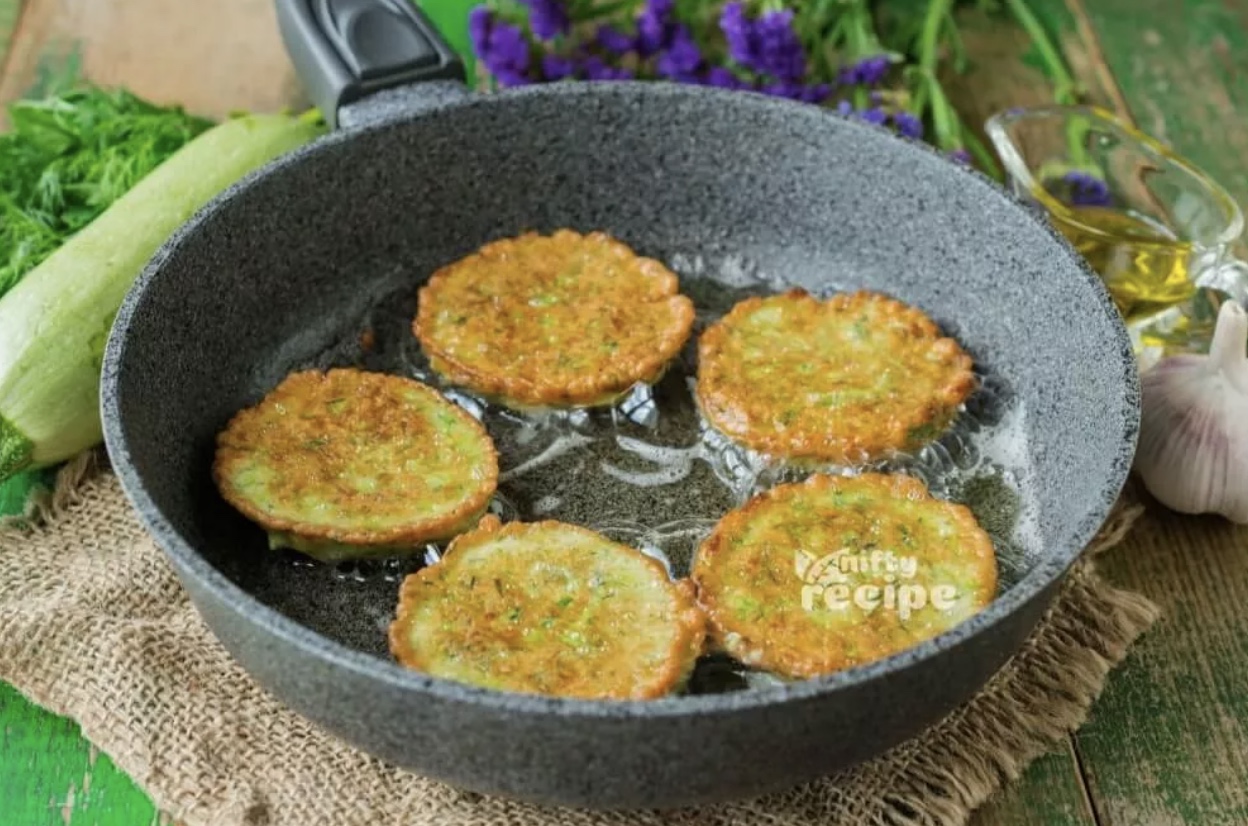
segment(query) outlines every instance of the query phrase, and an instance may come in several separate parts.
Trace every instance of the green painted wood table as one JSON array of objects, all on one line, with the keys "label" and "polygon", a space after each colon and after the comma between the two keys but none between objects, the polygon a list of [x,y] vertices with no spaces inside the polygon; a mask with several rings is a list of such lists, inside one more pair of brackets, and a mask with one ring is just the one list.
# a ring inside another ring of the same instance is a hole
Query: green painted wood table
[{"label": "green painted wood table", "polygon": [[[1112,676],[1086,725],[987,804],[976,816],[977,825],[1168,826],[1172,824],[1248,824],[1248,530],[1211,518],[1179,518],[1154,505],[1130,537],[1104,563],[1114,582],[1145,593],[1163,607],[1165,617]],[[270,109],[297,102],[298,89],[277,37],[270,0],[213,0],[211,13],[197,0],[0,0],[0,100],[28,94],[69,64],[104,84],[124,84],[140,94],[216,116],[241,108]],[[1248,203],[1248,0],[1032,0],[1032,8],[1057,41],[1089,97],[1158,136],[1213,173],[1243,203]],[[75,725],[32,706],[10,687],[0,684],[0,826],[139,826],[162,821],[154,806],[132,782],[81,738]],[[976,124],[998,109],[1045,101],[1050,87],[1024,33],[1001,17],[967,6],[962,22],[973,65],[950,83],[962,112]],[[457,47],[464,48],[468,0],[427,0],[429,10]]]}]

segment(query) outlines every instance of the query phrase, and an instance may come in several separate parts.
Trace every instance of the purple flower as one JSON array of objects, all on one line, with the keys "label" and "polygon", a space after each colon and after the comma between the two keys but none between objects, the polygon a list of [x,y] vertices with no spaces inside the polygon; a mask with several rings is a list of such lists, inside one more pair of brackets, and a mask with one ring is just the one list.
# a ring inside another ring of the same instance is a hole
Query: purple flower
[{"label": "purple flower", "polygon": [[957,148],[948,152],[946,156],[952,161],[956,163],[969,166],[971,163],[971,157],[969,152],[963,148]]},{"label": "purple flower", "polygon": [[832,86],[829,84],[815,84],[806,86],[802,94],[801,101],[814,104],[821,104],[832,94]]},{"label": "purple flower", "polygon": [[576,69],[575,62],[568,58],[552,54],[548,54],[542,57],[542,73],[545,80],[550,81],[558,81],[573,76]]},{"label": "purple flower", "polygon": [[883,81],[891,66],[891,62],[887,55],[875,55],[861,60],[841,70],[840,82],[845,85],[858,85],[871,86],[876,85]]},{"label": "purple flower", "polygon": [[753,35],[753,27],[746,15],[743,2],[729,2],[722,8],[719,25],[728,43],[730,56],[738,63],[747,66],[753,62],[756,52]]},{"label": "purple flower", "polygon": [[909,112],[900,111],[893,114],[893,123],[896,129],[901,135],[914,139],[921,139],[924,129],[921,120]]},{"label": "purple flower", "polygon": [[597,43],[606,50],[614,54],[621,55],[631,52],[636,45],[633,37],[609,25],[603,25],[597,29],[595,37]]},{"label": "purple flower", "polygon": [[627,80],[632,78],[633,74],[627,69],[610,66],[597,56],[589,56],[581,63],[581,69],[586,80],[599,81]]},{"label": "purple flower", "polygon": [[493,15],[486,6],[476,6],[471,11],[469,17],[469,33],[475,52],[479,57],[488,47],[489,37],[493,22]]},{"label": "purple flower", "polygon": [[789,81],[780,81],[765,86],[760,89],[765,94],[813,104],[821,103],[831,94],[831,87],[827,84],[806,85],[799,82]]},{"label": "purple flower", "polygon": [[755,30],[758,38],[760,71],[780,79],[794,81],[799,80],[806,74],[806,60],[803,47],[792,27],[793,12],[789,10],[768,12],[756,21]]},{"label": "purple flower", "polygon": [[725,67],[716,66],[708,69],[702,81],[704,85],[731,90],[738,90],[753,89],[752,84],[739,78],[730,70]]},{"label": "purple flower", "polygon": [[489,52],[483,58],[491,72],[500,77],[506,74],[523,75],[528,69],[530,57],[530,47],[521,29],[517,26],[497,22],[491,31]]},{"label": "purple flower", "polygon": [[491,72],[500,85],[506,87],[516,87],[531,84],[532,80],[526,71],[518,71],[510,69],[501,68]]},{"label": "purple flower", "polygon": [[792,27],[793,14],[791,10],[771,11],[752,21],[747,17],[743,2],[730,2],[722,8],[719,24],[728,44],[730,56],[738,65],[782,81],[798,82],[806,73],[806,56],[800,40]]},{"label": "purple flower", "polygon": [[544,42],[568,32],[570,28],[570,21],[566,10],[559,0],[519,0],[522,4],[527,6],[529,10],[529,25],[535,35]]},{"label": "purple flower", "polygon": [[648,0],[646,7],[637,20],[637,34],[635,45],[638,52],[642,57],[647,57],[656,53],[668,45],[674,32],[671,16],[674,0]]},{"label": "purple flower", "polygon": [[801,88],[800,84],[796,84],[786,81],[779,81],[762,85],[759,91],[771,96],[796,99],[800,96]]},{"label": "purple flower", "polygon": [[530,45],[520,27],[500,22],[487,10],[479,6],[470,14],[469,27],[476,55],[501,85],[508,86],[524,85],[532,80],[527,76],[530,63]]},{"label": "purple flower", "polygon": [[840,114],[846,116],[851,116],[868,123],[875,125],[884,125],[889,117],[883,110],[878,107],[870,107],[866,109],[855,109],[848,101],[842,100],[837,104],[836,111]]},{"label": "purple flower", "polygon": [[697,80],[697,73],[702,63],[702,56],[699,48],[687,26],[679,25],[674,30],[666,50],[659,57],[656,64],[656,70],[663,77],[680,82],[693,82]]},{"label": "purple flower", "polygon": [[887,120],[887,115],[883,110],[877,107],[872,107],[858,112],[858,116],[861,120],[874,125],[881,126],[885,124]]},{"label": "purple flower", "polygon": [[674,10],[675,0],[647,0],[646,11],[654,16],[659,20],[669,21]]},{"label": "purple flower", "polygon": [[1073,171],[1065,174],[1062,179],[1069,187],[1068,201],[1074,206],[1108,206],[1112,203],[1108,186],[1105,181],[1088,173]]}]

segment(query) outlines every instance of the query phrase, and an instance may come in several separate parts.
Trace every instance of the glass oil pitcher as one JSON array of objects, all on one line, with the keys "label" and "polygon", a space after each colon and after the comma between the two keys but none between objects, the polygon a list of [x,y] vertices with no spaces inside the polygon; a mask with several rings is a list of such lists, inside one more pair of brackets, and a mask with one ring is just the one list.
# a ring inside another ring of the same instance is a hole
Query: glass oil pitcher
[{"label": "glass oil pitcher", "polygon": [[1228,298],[1248,304],[1248,265],[1233,257],[1230,248],[1243,231],[1243,213],[1228,193],[1205,173],[1163,145],[1096,107],[1053,106],[1006,111],[991,118],[985,126],[1015,193],[1043,208],[1052,222],[1101,277],[1126,322],[1142,368],[1173,352],[1207,352],[1220,304]]}]

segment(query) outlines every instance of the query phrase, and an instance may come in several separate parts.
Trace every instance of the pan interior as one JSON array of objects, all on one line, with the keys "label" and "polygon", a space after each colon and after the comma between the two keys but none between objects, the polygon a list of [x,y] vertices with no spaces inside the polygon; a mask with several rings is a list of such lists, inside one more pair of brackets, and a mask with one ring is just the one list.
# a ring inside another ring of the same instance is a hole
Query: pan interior
[{"label": "pan interior", "polygon": [[[738,96],[620,86],[614,89],[544,91],[470,103],[430,116],[329,139],[232,194],[176,240],[135,297],[118,370],[116,399],[129,456],[159,510],[192,549],[259,600],[334,640],[382,658],[400,577],[425,559],[329,567],[267,550],[262,532],[223,503],[209,478],[213,439],[236,409],[255,402],[292,369],[347,364],[415,376],[437,385],[410,330],[418,287],[436,268],[493,239],[531,230],[603,230],[674,267],[699,310],[698,331],[742,297],[797,285],[822,294],[864,287],[890,294],[925,310],[974,356],[983,383],[952,433],[924,452],[894,464],[925,478],[938,493],[969,504],[995,539],[1004,589],[1041,567],[1056,576],[1075,555],[1077,534],[1102,518],[1124,477],[1124,441],[1132,438],[1134,400],[1123,337],[1103,292],[1055,237],[995,189],[936,156],[810,109]],[[695,370],[692,340],[663,381],[607,411],[524,419],[452,390],[452,398],[482,417],[501,448],[503,479],[494,508],[508,517],[561,519],[584,524],[664,557],[679,574],[716,517],[759,488],[784,479],[703,431],[688,385]],[[708,661],[692,684],[695,692],[745,688],[758,678],[722,661]],[[369,351],[359,345],[365,328],[375,333]]]},{"label": "pan interior", "polygon": [[[416,378],[439,389],[485,424],[500,453],[501,481],[490,510],[506,520],[556,519],[586,526],[659,558],[676,578],[688,574],[697,545],[725,512],[775,484],[803,478],[810,471],[784,467],[736,446],[704,425],[693,398],[697,334],[746,296],[771,294],[791,286],[735,259],[710,265],[704,260],[677,253],[670,260],[699,311],[693,335],[659,384],[640,387],[610,409],[519,414],[444,382],[431,368],[411,330],[417,299],[409,286],[382,298],[353,323],[347,318],[329,348],[291,365],[291,369],[355,367]],[[1001,376],[986,371],[951,432],[920,452],[874,465],[871,469],[906,472],[922,478],[936,495],[969,505],[995,542],[1002,591],[1016,583],[1042,553],[1035,537],[1023,404]],[[253,546],[235,572],[296,620],[361,650],[386,657],[385,633],[393,614],[397,583],[407,574],[437,559],[442,548],[434,544],[412,557],[322,565],[291,551],[265,552],[258,528],[247,539]],[[690,686],[694,692],[770,682],[768,678],[722,658],[708,658]],[[324,598],[344,597],[343,612],[365,611],[371,622],[342,623],[340,612],[326,613]],[[823,290],[829,294],[852,286],[845,274],[832,274]],[[828,466],[822,471],[838,473],[858,470]],[[271,386],[264,382],[251,391],[260,396]]]}]

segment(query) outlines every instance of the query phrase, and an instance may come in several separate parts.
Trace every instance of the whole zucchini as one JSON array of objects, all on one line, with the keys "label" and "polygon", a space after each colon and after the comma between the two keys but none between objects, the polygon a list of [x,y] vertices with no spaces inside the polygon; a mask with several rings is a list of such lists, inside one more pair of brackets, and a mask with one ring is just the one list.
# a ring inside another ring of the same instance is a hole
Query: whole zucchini
[{"label": "whole zucchini", "polygon": [[25,468],[52,465],[100,442],[102,435],[99,413],[99,379],[103,350],[114,317],[129,287],[161,244],[199,208],[247,173],[318,136],[323,128],[313,119],[283,115],[250,115],[227,121],[204,132],[171,156],[28,274],[0,299],[0,481]]}]

